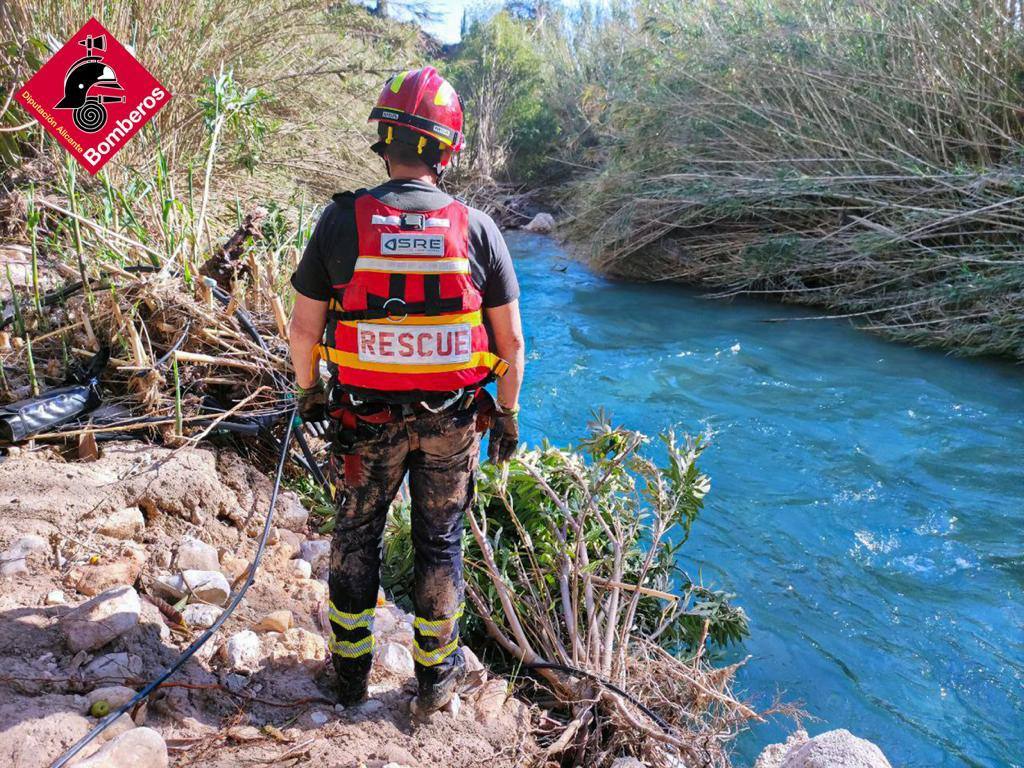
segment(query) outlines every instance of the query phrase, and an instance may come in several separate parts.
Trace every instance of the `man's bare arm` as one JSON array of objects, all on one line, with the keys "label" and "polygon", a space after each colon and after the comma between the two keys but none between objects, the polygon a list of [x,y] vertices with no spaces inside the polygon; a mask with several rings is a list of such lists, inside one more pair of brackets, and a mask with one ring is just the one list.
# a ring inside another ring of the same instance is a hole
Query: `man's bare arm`
[{"label": "man's bare arm", "polygon": [[504,376],[498,380],[498,403],[505,410],[518,408],[518,400],[524,373],[525,361],[525,345],[518,301],[513,301],[502,306],[484,309],[491,328],[495,345],[495,353],[510,364],[510,368]]},{"label": "man's bare arm", "polygon": [[311,299],[298,293],[289,325],[290,352],[295,372],[297,386],[308,389],[316,382],[316,376],[311,374],[312,352],[315,345],[321,342],[326,324],[328,302]]}]

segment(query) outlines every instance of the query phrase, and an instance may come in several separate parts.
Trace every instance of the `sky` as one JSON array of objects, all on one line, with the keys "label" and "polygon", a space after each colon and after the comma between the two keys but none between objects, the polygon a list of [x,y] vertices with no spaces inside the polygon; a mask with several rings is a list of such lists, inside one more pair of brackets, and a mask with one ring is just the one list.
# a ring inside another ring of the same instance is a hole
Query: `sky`
[{"label": "sky", "polygon": [[424,28],[430,33],[436,36],[444,43],[453,43],[458,41],[460,36],[460,28],[463,11],[466,7],[476,7],[477,3],[466,2],[466,0],[433,0],[430,7],[441,17],[438,22],[425,24]]}]

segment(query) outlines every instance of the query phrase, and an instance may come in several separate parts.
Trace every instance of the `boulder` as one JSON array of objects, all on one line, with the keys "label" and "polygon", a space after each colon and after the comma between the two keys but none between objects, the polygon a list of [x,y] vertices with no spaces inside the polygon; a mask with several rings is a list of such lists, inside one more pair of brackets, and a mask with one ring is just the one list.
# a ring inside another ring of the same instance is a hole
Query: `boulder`
[{"label": "boulder", "polygon": [[121,508],[110,512],[103,517],[99,522],[96,530],[101,534],[120,539],[134,539],[144,531],[146,523],[142,512],[137,506]]},{"label": "boulder", "polygon": [[207,603],[218,605],[223,605],[230,595],[230,587],[224,575],[218,571],[186,570],[178,575],[165,575],[157,577],[151,586],[157,594],[171,601],[177,601],[187,594]]},{"label": "boulder", "polygon": [[221,607],[203,603],[194,603],[186,606],[182,612],[182,616],[191,628],[206,629],[213,625],[222,612]]},{"label": "boulder", "polygon": [[48,592],[44,601],[45,605],[49,606],[56,605],[62,605],[66,603],[66,599],[63,591],[58,589]]},{"label": "boulder", "polygon": [[262,618],[255,627],[256,631],[261,632],[275,632],[284,633],[293,626],[293,616],[291,611],[287,610],[280,610],[271,612]]},{"label": "boulder", "polygon": [[60,627],[68,647],[72,652],[89,651],[99,648],[134,628],[139,622],[141,610],[141,603],[135,590],[129,586],[121,586],[102,593],[65,614],[60,621]]},{"label": "boulder", "polygon": [[524,226],[525,231],[541,234],[548,234],[552,232],[555,227],[555,222],[554,217],[549,213],[545,212],[541,212],[536,214],[530,222]]},{"label": "boulder", "polygon": [[805,730],[799,730],[790,735],[784,743],[767,745],[755,762],[755,768],[891,768],[890,764],[877,746],[870,742],[855,736],[846,730],[840,729],[823,733],[811,739]]},{"label": "boulder", "polygon": [[221,654],[227,666],[233,670],[251,672],[255,671],[260,667],[261,649],[261,643],[256,633],[250,630],[245,630],[236,633],[229,638],[222,648]]},{"label": "boulder", "polygon": [[889,762],[877,746],[871,742],[857,737],[845,729],[838,729],[823,733],[789,750],[781,762],[780,768],[892,768]]},{"label": "boulder", "polygon": [[124,652],[119,652],[96,657],[84,668],[85,678],[102,680],[108,683],[115,680],[127,681],[141,676],[143,669],[142,659],[138,656]]},{"label": "boulder", "polygon": [[166,768],[168,764],[168,754],[166,744],[158,732],[147,727],[131,728],[110,740],[92,755],[76,763],[77,768]]},{"label": "boulder", "polygon": [[4,552],[0,556],[0,576],[10,576],[29,572],[28,558],[32,555],[44,553],[48,548],[47,542],[41,537],[33,535],[26,535],[18,539]]},{"label": "boulder", "polygon": [[212,572],[220,571],[220,564],[217,550],[212,546],[196,538],[188,536],[181,541],[178,547],[175,566],[180,571],[186,571],[190,570]]},{"label": "boulder", "polygon": [[394,675],[402,677],[408,677],[414,675],[414,663],[411,653],[407,647],[396,642],[386,642],[380,646],[375,661],[376,666]]}]

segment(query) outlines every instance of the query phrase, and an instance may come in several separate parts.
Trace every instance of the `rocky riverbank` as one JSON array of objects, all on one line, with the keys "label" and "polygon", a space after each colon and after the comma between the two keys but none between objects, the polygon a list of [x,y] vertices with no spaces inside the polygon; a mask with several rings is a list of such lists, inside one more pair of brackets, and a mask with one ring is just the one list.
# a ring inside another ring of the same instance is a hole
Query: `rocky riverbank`
[{"label": "rocky riverbank", "polygon": [[[213,623],[232,590],[245,578],[270,496],[271,482],[233,453],[202,449],[169,450],[138,443],[110,443],[95,462],[67,462],[54,452],[14,453],[0,467],[0,764],[28,768],[45,766],[171,663],[199,632]],[[426,723],[411,720],[407,705],[413,694],[411,617],[383,599],[377,613],[378,648],[369,702],[349,710],[333,704],[333,680],[326,646],[327,540],[309,533],[306,511],[295,494],[283,493],[276,508],[276,527],[253,586],[228,622],[170,682],[101,735],[78,765],[108,768],[274,764],[296,759],[335,766],[517,765],[535,750],[530,727],[533,711],[509,694],[508,681],[489,674],[476,660],[457,714],[439,713]]]}]

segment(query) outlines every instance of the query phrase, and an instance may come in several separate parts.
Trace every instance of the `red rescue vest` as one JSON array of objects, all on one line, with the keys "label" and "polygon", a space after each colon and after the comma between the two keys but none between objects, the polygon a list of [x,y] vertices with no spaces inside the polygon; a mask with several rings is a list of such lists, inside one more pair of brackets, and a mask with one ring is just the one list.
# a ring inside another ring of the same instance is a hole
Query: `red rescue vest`
[{"label": "red rescue vest", "polygon": [[334,296],[329,306],[327,343],[318,348],[319,356],[336,366],[338,381],[347,388],[383,392],[449,392],[480,384],[507,371],[508,364],[489,351],[488,334],[482,320],[482,294],[472,279],[469,257],[468,208],[458,200],[436,211],[411,212],[389,207],[369,194],[361,194],[354,201],[358,256],[350,282],[333,286]]}]

